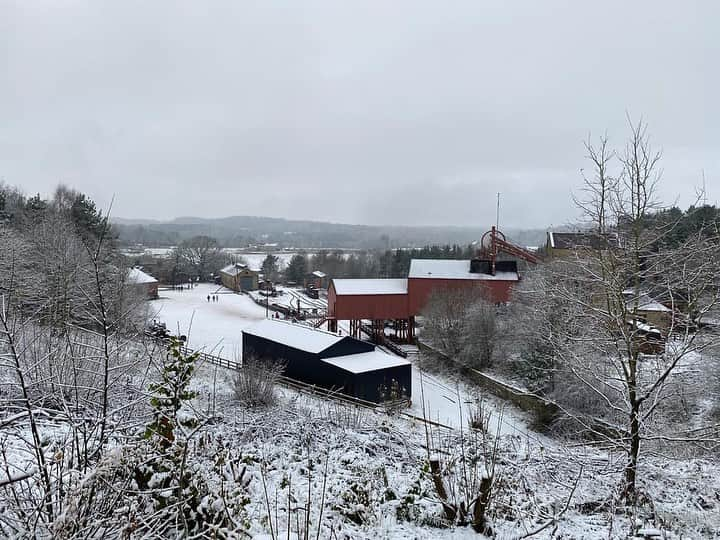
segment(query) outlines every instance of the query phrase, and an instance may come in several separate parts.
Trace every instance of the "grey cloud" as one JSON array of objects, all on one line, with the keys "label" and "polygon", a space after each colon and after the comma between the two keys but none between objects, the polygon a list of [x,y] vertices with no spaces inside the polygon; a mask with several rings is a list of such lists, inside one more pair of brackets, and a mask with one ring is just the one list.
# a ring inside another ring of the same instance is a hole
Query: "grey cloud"
[{"label": "grey cloud", "polygon": [[115,194],[114,214],[126,217],[251,214],[338,221],[404,224],[484,224],[494,221],[494,193],[502,191],[507,226],[542,226],[574,218],[569,192],[577,187],[587,134],[607,132],[618,146],[626,132],[626,111],[649,122],[654,142],[665,150],[663,198],[687,204],[704,168],[711,197],[720,187],[718,143],[720,77],[716,67],[720,44],[716,29],[720,9],[716,2],[517,2],[494,5],[477,2],[132,2],[20,2],[0,3],[0,176],[30,192],[48,192],[60,180],[78,187],[105,206]]}]

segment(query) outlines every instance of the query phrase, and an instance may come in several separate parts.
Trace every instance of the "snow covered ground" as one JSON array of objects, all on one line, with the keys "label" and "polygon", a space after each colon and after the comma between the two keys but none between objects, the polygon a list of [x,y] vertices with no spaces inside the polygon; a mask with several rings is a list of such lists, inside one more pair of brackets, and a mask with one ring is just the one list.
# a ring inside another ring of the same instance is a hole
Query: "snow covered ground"
[{"label": "snow covered ground", "polygon": [[[265,317],[265,309],[253,302],[249,296],[235,294],[217,285],[199,284],[195,289],[181,291],[175,290],[161,291],[161,298],[152,302],[154,317],[166,323],[169,330],[187,335],[190,348],[207,351],[219,356],[232,359],[240,356],[242,344],[241,331]],[[466,427],[472,405],[480,396],[468,386],[440,376],[421,371],[412,355],[408,359],[413,362],[412,399],[411,413],[454,428]],[[491,415],[489,429],[495,434],[499,425],[501,433],[511,435],[527,435],[529,431],[524,414],[511,406],[505,406],[497,400],[484,395],[483,402],[487,413]],[[219,302],[207,302],[207,295],[219,293]],[[542,436],[532,433],[536,439]],[[342,333],[347,334],[347,328]]]},{"label": "snow covered ground", "polygon": [[[485,403],[492,416],[488,433],[434,429],[429,449],[424,426],[397,415],[349,406],[283,389],[278,405],[268,408],[247,408],[234,396],[231,372],[214,366],[200,365],[192,382],[199,395],[192,404],[199,415],[209,418],[192,452],[193,468],[218,490],[232,485],[234,492],[228,494],[234,519],[246,523],[251,538],[266,538],[287,538],[303,527],[307,510],[311,537],[344,539],[424,539],[453,540],[484,538],[467,526],[447,527],[438,522],[443,510],[427,468],[429,453],[442,456],[446,465],[444,479],[458,496],[463,480],[457,466],[464,458],[483,472],[488,452],[498,449],[490,516],[497,538],[521,538],[547,525],[533,539],[630,538],[633,526],[662,529],[664,538],[717,538],[720,530],[720,467],[713,456],[682,460],[666,454],[643,455],[639,473],[641,489],[653,500],[631,516],[613,505],[624,467],[624,454],[546,437],[529,430],[524,415],[489,398]],[[161,298],[149,304],[170,329],[189,335],[190,347],[211,350],[228,358],[240,351],[242,330],[264,318],[265,310],[245,295],[235,295],[213,285],[202,284],[192,290],[161,291]],[[475,389],[448,376],[423,373],[415,369],[412,413],[422,415],[423,394],[427,417],[460,428],[459,409],[475,399]],[[17,423],[12,428],[4,427],[5,448],[20,471],[31,461],[21,450],[29,437],[25,427]],[[39,417],[43,439],[63,447],[67,438],[58,417]],[[207,302],[207,295],[219,294],[219,303]],[[493,437],[500,423],[500,438]]]},{"label": "snow covered ground", "polygon": [[[455,539],[485,538],[468,527],[445,528],[436,526],[441,509],[428,474],[422,472],[427,453],[424,429],[401,418],[329,402],[308,396],[285,392],[279,405],[270,410],[247,409],[239,405],[226,381],[215,385],[210,365],[199,370],[196,386],[202,396],[211,395],[223,420],[209,427],[212,437],[233,442],[229,459],[248,464],[250,501],[246,508],[253,538],[271,538],[267,523],[272,523],[276,535],[285,539],[288,521],[302,523],[306,503],[310,507],[312,536],[320,528],[321,538],[368,539]],[[716,500],[720,487],[718,467],[705,460],[646,459],[642,468],[643,489],[653,497],[654,511],[642,510],[632,519],[608,503],[620,481],[624,456],[591,447],[568,447],[558,441],[517,433],[500,435],[492,522],[497,538],[518,539],[556,519],[533,538],[551,539],[629,538],[633,521],[640,527],[655,528],[661,522],[662,538],[714,538],[720,519]],[[459,460],[459,444],[463,444],[458,431],[435,433],[433,448]],[[478,450],[471,433],[464,432],[464,445]]]},{"label": "snow covered ground", "polygon": [[[265,318],[265,309],[255,303],[246,295],[235,294],[221,286],[203,283],[190,290],[160,290],[160,298],[151,302],[152,317],[164,322],[171,332],[188,335],[188,347],[231,359],[241,352],[242,330]],[[207,295],[218,294],[218,302],[208,302]]]},{"label": "snow covered ground", "polygon": [[[234,399],[230,375],[212,366],[201,366],[195,383],[202,411],[217,410],[223,419],[209,428],[218,441],[233,441],[232,452],[253,471],[247,508],[254,538],[268,537],[268,512],[277,531],[286,532],[288,495],[298,499],[297,507],[311,496],[311,527],[334,532],[337,538],[360,538],[455,539],[479,537],[469,528],[442,529],[432,525],[441,511],[428,476],[421,472],[426,455],[424,427],[405,418],[340,405],[282,389],[280,404],[270,411],[245,409]],[[524,414],[498,400],[483,395],[484,408],[490,415],[488,434],[500,433],[500,458],[494,522],[498,538],[519,538],[558,515],[577,482],[570,506],[554,525],[543,530],[536,538],[627,538],[631,521],[606,505],[619,485],[624,463],[623,454],[562,442],[532,431]],[[638,525],[663,525],[664,538],[685,538],[715,538],[720,526],[720,466],[707,459],[674,459],[664,456],[645,456],[641,466],[642,489],[653,496],[654,514],[638,515]],[[173,329],[188,334],[191,348],[203,348],[229,358],[240,353],[242,330],[265,317],[265,311],[247,296],[228,293],[217,286],[202,284],[190,291],[161,291],[161,298],[151,303],[157,317]],[[469,407],[478,396],[477,390],[448,376],[421,372],[414,361],[412,415],[424,415],[433,420],[454,427],[455,431],[435,430],[433,446],[451,454],[460,439],[461,424],[467,440],[472,434],[466,429]],[[324,467],[328,468],[324,512],[320,511]],[[270,510],[259,472],[264,463]],[[207,294],[220,293],[218,303],[207,302]],[[308,467],[314,471],[312,479],[308,477]]]},{"label": "snow covered ground", "polygon": [[[268,252],[247,252],[238,248],[225,248],[222,250],[229,254],[242,257],[252,269],[258,270],[267,256]],[[167,257],[172,252],[174,248],[168,247],[166,248],[146,248],[140,251],[129,249],[122,250],[126,255],[131,256],[141,254],[149,255],[159,257]],[[285,268],[296,252],[279,252],[272,254],[278,257],[280,270]],[[311,257],[314,253],[305,253]]]}]

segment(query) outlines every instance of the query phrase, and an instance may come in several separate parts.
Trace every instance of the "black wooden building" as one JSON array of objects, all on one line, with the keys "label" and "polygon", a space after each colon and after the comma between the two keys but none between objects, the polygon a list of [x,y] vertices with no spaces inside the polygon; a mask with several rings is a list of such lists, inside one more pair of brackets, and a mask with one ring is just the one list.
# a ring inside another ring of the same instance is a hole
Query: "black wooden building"
[{"label": "black wooden building", "polygon": [[398,392],[410,400],[412,375],[410,362],[379,350],[372,344],[347,336],[342,336],[301,325],[267,318],[249,329],[243,331],[242,349],[243,361],[253,356],[263,360],[281,361],[285,366],[285,375],[290,378],[331,389],[372,402],[380,402],[389,398],[392,389],[395,398]]}]

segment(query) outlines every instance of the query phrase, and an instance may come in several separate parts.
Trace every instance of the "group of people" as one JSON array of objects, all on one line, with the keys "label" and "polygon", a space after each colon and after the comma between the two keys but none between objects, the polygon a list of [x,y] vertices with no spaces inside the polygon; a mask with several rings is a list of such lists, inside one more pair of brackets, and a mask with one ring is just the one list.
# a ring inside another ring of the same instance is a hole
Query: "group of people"
[{"label": "group of people", "polygon": [[208,295],[207,297],[207,301],[210,302],[218,302],[219,300],[219,296],[215,294],[211,295]]},{"label": "group of people", "polygon": [[179,291],[189,290],[195,287],[197,285],[190,282],[185,284],[172,285],[171,288],[174,290],[181,290]]}]

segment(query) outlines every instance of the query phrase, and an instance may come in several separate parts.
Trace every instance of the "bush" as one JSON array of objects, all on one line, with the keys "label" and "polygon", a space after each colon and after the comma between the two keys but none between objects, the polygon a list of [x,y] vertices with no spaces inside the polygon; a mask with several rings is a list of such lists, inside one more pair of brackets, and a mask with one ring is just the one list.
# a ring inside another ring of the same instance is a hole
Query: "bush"
[{"label": "bush", "polygon": [[263,360],[255,357],[251,357],[244,361],[242,368],[238,372],[234,380],[234,389],[237,399],[247,406],[253,407],[258,406],[270,406],[275,404],[277,400],[275,387],[284,370],[284,363],[270,360]]},{"label": "bush", "polygon": [[423,313],[424,317],[423,338],[444,354],[463,365],[479,369],[489,368],[492,364],[493,356],[498,339],[496,310],[495,306],[484,298],[481,290],[439,290],[432,294]]}]

